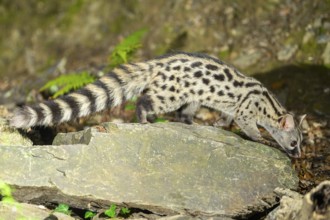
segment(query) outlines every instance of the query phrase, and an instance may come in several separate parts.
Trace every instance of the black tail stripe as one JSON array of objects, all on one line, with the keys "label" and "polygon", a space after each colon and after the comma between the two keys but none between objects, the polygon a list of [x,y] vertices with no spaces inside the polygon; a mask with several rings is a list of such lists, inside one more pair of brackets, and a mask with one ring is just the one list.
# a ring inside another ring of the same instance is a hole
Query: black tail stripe
[{"label": "black tail stripe", "polygon": [[52,113],[52,123],[56,123],[60,122],[61,118],[62,118],[62,114],[61,109],[57,103],[53,101],[47,101],[44,103],[47,107],[48,106]]},{"label": "black tail stripe", "polygon": [[79,104],[76,102],[75,98],[74,98],[70,96],[66,95],[67,96],[63,96],[58,99],[62,100],[69,105],[69,106],[72,111],[71,116],[71,120],[72,120],[78,117],[79,116],[80,108]]},{"label": "black tail stripe", "polygon": [[120,86],[126,85],[125,84],[125,82],[121,79],[119,77],[115,72],[111,72],[109,73],[105,76],[103,77],[108,77],[116,80]]},{"label": "black tail stripe", "polygon": [[113,103],[113,98],[111,96],[112,91],[106,86],[106,84],[99,80],[97,81],[93,84],[100,88],[104,90],[106,94],[107,99],[106,101],[106,105],[107,107],[111,107]]},{"label": "black tail stripe", "polygon": [[[37,116],[37,123],[35,124],[40,124],[40,122],[44,119],[45,115],[43,113],[43,109],[38,105],[34,105],[36,106],[32,106],[32,109],[36,112]],[[24,111],[28,111],[27,109]]]},{"label": "black tail stripe", "polygon": [[90,104],[90,112],[95,112],[96,110],[96,98],[91,91],[85,88],[81,88],[83,89],[78,90],[76,93],[80,94],[84,96],[89,100]]}]

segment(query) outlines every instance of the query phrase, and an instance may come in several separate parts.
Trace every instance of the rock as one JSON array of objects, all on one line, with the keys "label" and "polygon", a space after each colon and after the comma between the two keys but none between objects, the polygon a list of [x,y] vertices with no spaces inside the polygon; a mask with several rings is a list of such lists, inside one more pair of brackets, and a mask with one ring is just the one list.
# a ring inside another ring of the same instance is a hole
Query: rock
[{"label": "rock", "polygon": [[32,146],[33,144],[31,140],[23,136],[22,135],[17,129],[11,128],[9,126],[6,119],[0,117],[0,145],[15,146]]},{"label": "rock", "polygon": [[[267,216],[266,220],[281,220],[298,219],[297,217],[302,205],[302,195],[296,192],[287,189],[283,189],[277,188],[275,191],[281,198],[280,206],[278,207],[274,210]],[[287,214],[290,213],[290,215]]]},{"label": "rock", "polygon": [[0,202],[0,219],[6,220],[13,219],[48,219],[69,220],[73,220],[74,218],[64,214],[63,213],[53,212],[42,206],[32,205],[33,204],[19,203],[12,203],[14,204]]},{"label": "rock", "polygon": [[315,37],[315,32],[311,30],[307,30],[303,37],[302,43],[305,44],[306,44],[310,41]]},{"label": "rock", "polygon": [[298,184],[297,174],[292,170],[290,160],[285,154],[278,150],[258,143],[244,140],[233,133],[209,126],[187,125],[176,123],[134,124],[120,124],[106,123],[101,126],[74,133],[60,134],[55,138],[53,146],[33,146],[28,148],[22,147],[0,146],[0,154],[2,158],[0,162],[0,179],[9,184],[16,186],[14,195],[17,200],[27,202],[32,201],[41,203],[46,201],[56,203],[65,203],[73,207],[85,209],[90,209],[92,203],[98,208],[107,208],[110,204],[125,205],[169,217],[177,215],[210,216],[217,218],[231,218],[248,216],[256,212],[262,212],[276,205],[276,196],[273,192],[276,187],[296,189]]},{"label": "rock", "polygon": [[324,51],[322,55],[323,63],[326,65],[330,65],[330,42],[328,42]]},{"label": "rock", "polygon": [[288,60],[294,55],[298,48],[298,45],[294,44],[296,45],[287,45],[278,52],[277,55],[278,60],[282,61],[286,61]]},{"label": "rock", "polygon": [[238,58],[233,61],[233,64],[238,67],[244,69],[255,64],[260,60],[263,55],[259,50],[252,49],[247,52],[248,53],[241,54]]},{"label": "rock", "polygon": [[330,219],[330,181],[324,181],[317,186],[304,196],[303,196],[298,193],[288,190],[276,189],[276,192],[282,196],[279,207],[274,210],[267,216],[266,220],[293,220],[297,219],[302,220],[323,220]]}]

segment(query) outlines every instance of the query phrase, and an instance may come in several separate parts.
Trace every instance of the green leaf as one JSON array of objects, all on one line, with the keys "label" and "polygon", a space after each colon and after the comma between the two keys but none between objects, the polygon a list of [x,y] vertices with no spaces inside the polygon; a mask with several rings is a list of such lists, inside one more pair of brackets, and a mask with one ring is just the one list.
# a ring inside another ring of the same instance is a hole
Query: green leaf
[{"label": "green leaf", "polygon": [[135,110],[136,108],[136,107],[135,103],[127,103],[125,106],[125,110]]},{"label": "green leaf", "polygon": [[116,206],[117,205],[113,204],[108,208],[110,209],[108,209],[104,212],[105,214],[106,215],[111,218],[117,217],[116,216]]},{"label": "green leaf", "polygon": [[63,213],[67,215],[71,215],[71,210],[69,210],[69,206],[66,204],[62,204],[62,203],[60,204],[56,207],[54,211],[56,212]]},{"label": "green leaf", "polygon": [[95,213],[91,211],[86,211],[84,217],[85,219],[92,218],[97,215],[95,214],[97,213]]},{"label": "green leaf", "polygon": [[10,186],[2,181],[0,181],[0,195],[2,195],[4,197],[12,197],[11,189]]},{"label": "green leaf", "polygon": [[144,29],[135,32],[130,35],[121,41],[114,49],[112,53],[109,58],[109,67],[112,68],[121,64],[126,63],[127,63],[136,50],[141,47],[142,43],[141,45],[142,38],[146,32],[148,30]]},{"label": "green leaf", "polygon": [[87,84],[91,83],[95,81],[95,78],[87,72],[83,71],[85,72],[66,74],[67,75],[62,75],[46,83],[40,90],[40,91],[51,90],[49,89],[60,88],[55,92],[52,97],[55,98],[64,94],[72,90],[75,90],[80,88]]},{"label": "green leaf", "polygon": [[125,207],[123,207],[123,209],[122,207],[120,211],[122,215],[126,215],[130,213],[130,212],[129,208]]},{"label": "green leaf", "polygon": [[155,122],[168,122],[168,120],[163,118],[156,118]]}]

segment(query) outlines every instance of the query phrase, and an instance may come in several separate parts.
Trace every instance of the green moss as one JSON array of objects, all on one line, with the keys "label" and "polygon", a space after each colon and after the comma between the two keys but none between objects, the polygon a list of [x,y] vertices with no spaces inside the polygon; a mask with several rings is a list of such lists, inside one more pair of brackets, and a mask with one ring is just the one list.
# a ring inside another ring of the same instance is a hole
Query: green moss
[{"label": "green moss", "polygon": [[69,3],[69,4],[65,9],[63,18],[62,18],[60,23],[64,28],[68,28],[71,24],[76,14],[80,12],[83,6],[86,1],[84,0],[76,0],[76,1]]},{"label": "green moss", "polygon": [[222,50],[224,51],[220,51],[218,55],[219,58],[222,59],[227,59],[229,57],[230,53],[230,51],[228,50]]}]

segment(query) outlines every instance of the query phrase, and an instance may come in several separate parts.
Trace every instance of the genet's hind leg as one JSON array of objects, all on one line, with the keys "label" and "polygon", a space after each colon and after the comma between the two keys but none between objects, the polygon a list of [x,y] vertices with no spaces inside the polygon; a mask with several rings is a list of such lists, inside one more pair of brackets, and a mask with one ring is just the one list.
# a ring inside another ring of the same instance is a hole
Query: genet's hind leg
[{"label": "genet's hind leg", "polygon": [[136,112],[137,118],[139,123],[145,124],[149,122],[148,121],[147,118],[149,114],[153,114],[153,104],[152,100],[149,95],[144,94],[138,99],[137,103]]},{"label": "genet's hind leg", "polygon": [[196,102],[193,102],[186,104],[181,107],[177,110],[177,112],[176,116],[179,121],[188,124],[192,124],[193,122],[193,118],[195,114],[199,109],[200,107],[200,103]]}]

